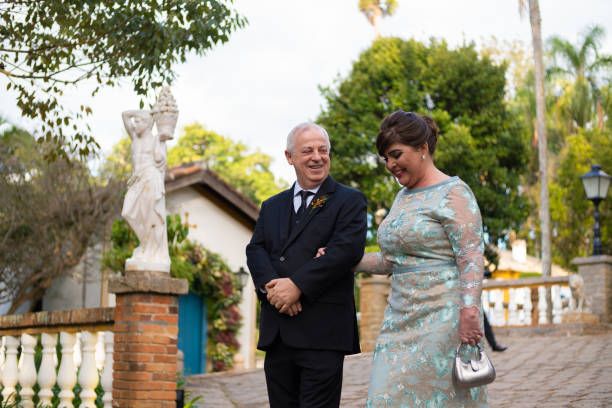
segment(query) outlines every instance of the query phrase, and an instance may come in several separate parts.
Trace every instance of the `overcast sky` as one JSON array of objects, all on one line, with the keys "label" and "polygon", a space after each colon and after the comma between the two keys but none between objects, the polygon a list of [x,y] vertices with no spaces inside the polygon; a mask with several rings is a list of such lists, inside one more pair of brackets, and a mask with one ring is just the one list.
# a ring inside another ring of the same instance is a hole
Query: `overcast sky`
[{"label": "overcast sky", "polygon": [[[358,10],[358,0],[235,0],[235,8],[249,20],[249,24],[232,35],[229,42],[214,49],[204,56],[192,56],[185,64],[175,67],[179,77],[171,87],[180,111],[176,137],[181,135],[183,127],[196,121],[219,133],[241,141],[274,157],[273,172],[291,183],[294,179],[292,169],[286,162],[283,155],[286,134],[296,123],[315,119],[322,108],[323,100],[317,87],[330,85],[338,75],[345,76],[361,52],[368,48],[375,36],[373,28]],[[381,22],[381,35],[424,40],[434,37],[446,40],[452,47],[467,41],[488,42],[493,35],[499,40],[521,40],[529,45],[531,40],[528,17],[520,19],[516,0],[438,0],[418,1],[400,0],[396,15]],[[608,33],[602,52],[612,54],[612,0],[540,0],[543,38],[556,34],[575,42],[587,25],[600,24]],[[122,111],[137,108],[139,99],[135,95],[128,80],[123,80],[120,87],[105,89],[91,99],[89,88],[84,86],[69,95],[69,105],[76,108],[81,104],[89,104],[94,112],[91,122],[93,133],[105,153],[125,134],[120,117]],[[20,118],[15,105],[15,94],[5,92],[6,84],[0,78],[0,115],[29,128]]]}]

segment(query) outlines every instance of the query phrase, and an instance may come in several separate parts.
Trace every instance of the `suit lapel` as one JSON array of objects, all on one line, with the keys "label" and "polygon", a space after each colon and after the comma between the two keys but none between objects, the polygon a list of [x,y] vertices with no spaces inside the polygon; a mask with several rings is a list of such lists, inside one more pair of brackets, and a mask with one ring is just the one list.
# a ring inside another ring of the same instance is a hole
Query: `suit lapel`
[{"label": "suit lapel", "polygon": [[[331,176],[328,176],[317,193],[313,198],[310,204],[306,209],[306,213],[300,223],[292,228],[288,239],[286,240],[281,253],[285,251],[287,248],[297,237],[310,222],[313,218],[322,208],[313,208],[312,203],[323,196],[328,196],[327,201],[330,199],[336,188],[336,183]],[[288,226],[288,221],[287,222],[287,228]]]},{"label": "suit lapel", "polygon": [[279,211],[280,233],[280,241],[282,245],[286,245],[287,240],[289,233],[290,215],[290,211],[293,210],[293,196],[294,186],[284,192],[285,196],[281,201],[281,207]]}]

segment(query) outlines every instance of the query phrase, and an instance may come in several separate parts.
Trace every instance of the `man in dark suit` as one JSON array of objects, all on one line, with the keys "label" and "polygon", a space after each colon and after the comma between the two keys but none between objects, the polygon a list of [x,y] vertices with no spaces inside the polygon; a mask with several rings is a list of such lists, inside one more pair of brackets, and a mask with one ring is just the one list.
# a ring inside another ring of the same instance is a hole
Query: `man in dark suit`
[{"label": "man in dark suit", "polygon": [[[266,351],[264,369],[271,408],[290,408],[339,407],[344,356],[360,352],[353,291],[354,275],[351,269],[362,258],[366,236],[366,198],[361,192],[338,183],[329,176],[330,162],[330,145],[327,133],[322,127],[312,123],[303,123],[292,130],[287,139],[286,159],[295,169],[297,180],[293,187],[263,202],[253,236],[246,249],[247,261],[261,304],[259,349]],[[318,248],[326,247],[324,255],[315,258]]]}]

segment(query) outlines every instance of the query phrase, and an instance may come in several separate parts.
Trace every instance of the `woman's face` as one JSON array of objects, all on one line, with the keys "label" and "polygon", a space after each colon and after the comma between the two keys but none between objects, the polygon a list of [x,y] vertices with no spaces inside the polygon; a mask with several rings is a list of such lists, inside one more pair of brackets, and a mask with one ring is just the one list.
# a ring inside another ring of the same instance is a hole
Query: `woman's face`
[{"label": "woman's face", "polygon": [[424,175],[426,160],[423,159],[423,155],[426,155],[427,146],[425,145],[418,149],[401,143],[395,143],[389,147],[383,156],[386,164],[386,168],[393,174],[400,184],[408,188],[414,188]]}]

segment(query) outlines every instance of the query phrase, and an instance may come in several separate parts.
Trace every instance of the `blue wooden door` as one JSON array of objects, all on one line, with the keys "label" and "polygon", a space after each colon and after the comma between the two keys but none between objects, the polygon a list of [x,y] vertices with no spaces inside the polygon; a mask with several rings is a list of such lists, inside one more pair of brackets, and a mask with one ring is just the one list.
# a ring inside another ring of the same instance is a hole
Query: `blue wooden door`
[{"label": "blue wooden door", "polygon": [[179,320],[178,347],[184,354],[184,370],[185,375],[205,373],[206,369],[207,324],[206,311],[206,305],[203,297],[190,292],[190,293],[179,297]]}]

